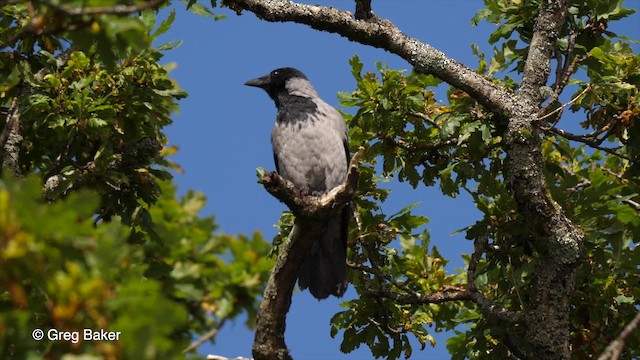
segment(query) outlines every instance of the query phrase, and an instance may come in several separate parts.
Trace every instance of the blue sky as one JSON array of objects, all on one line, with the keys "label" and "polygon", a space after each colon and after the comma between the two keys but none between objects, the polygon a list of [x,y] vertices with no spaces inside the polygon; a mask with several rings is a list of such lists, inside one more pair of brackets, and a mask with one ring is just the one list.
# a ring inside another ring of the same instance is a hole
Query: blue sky
[{"label": "blue sky", "polygon": [[[174,115],[174,123],[167,131],[170,143],[181,148],[174,158],[186,172],[175,177],[181,193],[189,189],[201,190],[209,199],[203,215],[215,215],[221,231],[232,234],[259,231],[269,240],[277,233],[274,227],[284,206],[257,184],[256,167],[263,167],[270,170],[274,168],[269,134],[275,118],[275,106],[263,92],[242,85],[245,81],[263,75],[276,68],[287,66],[296,67],[305,73],[325,100],[338,108],[337,91],[353,91],[355,84],[347,61],[354,55],[358,55],[368,71],[375,71],[375,62],[380,61],[395,69],[411,69],[410,65],[393,54],[354,43],[335,35],[312,30],[302,25],[262,22],[249,12],[239,17],[225,9],[216,9],[217,13],[228,15],[226,19],[217,22],[185,12],[183,3],[175,2],[178,13],[174,27],[158,41],[183,40],[183,45],[165,54],[163,62],[175,62],[178,66],[170,75],[191,95],[180,102],[180,112]],[[472,54],[470,44],[475,43],[489,55],[492,48],[485,42],[494,25],[484,23],[476,27],[470,27],[470,19],[482,5],[482,1],[460,0],[373,0],[373,9],[378,16],[391,20],[404,32],[437,48],[449,56],[473,68],[478,64]],[[453,232],[474,222],[480,216],[469,197],[464,194],[454,199],[444,197],[437,188],[412,187],[391,181],[388,185],[393,191],[383,209],[388,215],[416,201],[421,203],[414,211],[430,218],[429,228],[433,243],[450,262],[447,268],[451,271],[462,265],[460,254],[471,252],[471,245],[462,235],[452,236]],[[347,355],[339,351],[341,335],[334,339],[329,336],[329,321],[332,315],[341,310],[340,300],[333,298],[319,302],[307,292],[296,292],[288,315],[286,341],[294,359],[371,359],[369,348],[363,347]],[[244,318],[222,328],[215,343],[201,346],[200,351],[229,357],[250,356],[253,333],[244,327]],[[419,344],[415,342],[413,359],[448,359],[444,341],[451,334],[433,334],[438,342],[436,347],[419,351]],[[635,15],[621,25],[612,25],[613,31],[640,39],[640,16]],[[339,7],[353,12],[353,1],[316,1],[319,5]],[[627,0],[625,5],[640,11],[640,0]],[[355,291],[349,290],[343,300],[355,297]]]}]

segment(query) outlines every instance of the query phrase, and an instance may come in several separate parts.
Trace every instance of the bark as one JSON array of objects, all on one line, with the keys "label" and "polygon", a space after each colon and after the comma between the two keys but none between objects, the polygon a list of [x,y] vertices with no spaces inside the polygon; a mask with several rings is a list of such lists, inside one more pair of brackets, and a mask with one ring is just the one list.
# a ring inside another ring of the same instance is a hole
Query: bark
[{"label": "bark", "polygon": [[507,169],[506,178],[516,201],[519,212],[527,220],[541,254],[539,263],[533,277],[526,312],[526,336],[532,347],[531,357],[549,359],[569,359],[571,355],[570,345],[570,300],[575,284],[575,273],[582,247],[583,234],[565,215],[563,210],[552,198],[545,182],[541,149],[541,137],[535,125],[536,116],[542,101],[540,90],[548,81],[554,45],[566,17],[567,3],[563,0],[547,0],[541,2],[525,66],[524,75],[518,98],[522,104],[521,111],[510,117],[505,135],[507,158]]},{"label": "bark", "polygon": [[513,98],[513,93],[496,84],[429,45],[407,35],[403,33],[393,24],[389,21],[375,17],[365,20],[355,19],[351,13],[334,8],[315,5],[300,4],[286,0],[225,0],[224,4],[235,9],[251,11],[263,20],[271,22],[293,22],[303,24],[315,29],[337,34],[355,42],[383,49],[399,56],[415,67],[414,71],[431,74],[466,92],[482,104],[499,113],[510,114],[517,108],[518,102]]},{"label": "bark", "polygon": [[296,217],[295,224],[287,240],[282,246],[264,292],[258,316],[256,320],[256,333],[253,346],[253,355],[256,360],[269,359],[291,359],[284,338],[284,334],[286,326],[286,316],[290,307],[292,293],[302,264],[309,252],[314,240],[322,234],[324,221],[320,220],[339,214],[341,210],[354,196],[359,176],[357,167],[365,149],[361,148],[352,159],[348,174],[343,184],[322,197],[302,196],[300,192],[293,184],[274,173],[267,174],[262,180],[265,189],[289,207]]},{"label": "bark", "polygon": [[516,202],[518,213],[526,219],[536,242],[535,247],[541,253],[539,264],[534,274],[526,305],[524,320],[530,352],[525,357],[539,359],[570,359],[569,301],[574,289],[575,270],[582,250],[583,234],[567,217],[561,207],[552,199],[542,172],[541,135],[535,126],[542,99],[540,89],[547,84],[555,41],[565,20],[568,4],[563,0],[541,0],[526,63],[522,85],[518,94],[510,92],[430,46],[404,34],[390,22],[376,17],[357,19],[348,12],[328,7],[300,4],[285,0],[226,0],[225,4],[239,10],[251,11],[264,20],[274,22],[297,22],[318,30],[335,33],[359,43],[384,49],[401,57],[414,66],[416,72],[431,74],[464,91],[481,104],[508,120],[504,136],[507,156],[505,178]]},{"label": "bark", "polygon": [[2,163],[2,168],[0,168],[0,176],[2,173],[1,169],[9,169],[14,176],[20,176],[21,174],[19,163],[19,160],[21,145],[23,138],[21,133],[20,118],[21,111],[18,102],[18,96],[13,98],[10,108],[8,109],[4,127],[0,133],[0,160]]},{"label": "bark", "polygon": [[626,341],[629,336],[640,327],[640,313],[638,313],[631,322],[628,323],[618,336],[617,338],[612,341],[598,359],[599,360],[619,360],[624,350]]}]

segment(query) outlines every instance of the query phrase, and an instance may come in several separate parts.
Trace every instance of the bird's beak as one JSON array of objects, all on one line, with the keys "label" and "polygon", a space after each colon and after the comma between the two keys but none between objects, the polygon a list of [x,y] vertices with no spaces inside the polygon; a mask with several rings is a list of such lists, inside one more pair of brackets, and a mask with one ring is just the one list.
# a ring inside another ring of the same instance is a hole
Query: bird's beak
[{"label": "bird's beak", "polygon": [[268,84],[270,80],[270,77],[271,76],[268,75],[254,79],[245,82],[245,85],[250,86],[256,87],[263,88]]}]

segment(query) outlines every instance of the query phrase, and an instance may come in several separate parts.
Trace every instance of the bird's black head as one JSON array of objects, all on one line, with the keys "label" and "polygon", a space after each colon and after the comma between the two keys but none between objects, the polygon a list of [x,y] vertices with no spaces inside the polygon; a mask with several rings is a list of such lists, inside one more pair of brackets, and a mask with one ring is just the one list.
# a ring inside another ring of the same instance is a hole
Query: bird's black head
[{"label": "bird's black head", "polygon": [[292,79],[301,79],[308,83],[307,77],[300,71],[294,68],[288,67],[276,69],[264,76],[247,81],[244,85],[262,88],[267,92],[271,98],[275,100],[278,94],[287,94],[289,91],[287,87],[288,81]]}]

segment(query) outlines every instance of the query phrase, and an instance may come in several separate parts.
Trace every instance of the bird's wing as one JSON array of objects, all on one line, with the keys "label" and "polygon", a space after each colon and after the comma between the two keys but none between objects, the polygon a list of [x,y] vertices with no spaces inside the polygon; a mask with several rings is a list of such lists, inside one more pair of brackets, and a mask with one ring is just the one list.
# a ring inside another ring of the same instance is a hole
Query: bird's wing
[{"label": "bird's wing", "polygon": [[345,137],[343,140],[343,144],[346,157],[347,169],[349,166],[350,160],[351,154],[350,156],[349,142],[347,138]]},{"label": "bird's wing", "polygon": [[278,157],[275,151],[274,150],[273,155],[276,171],[279,175],[280,173]]}]

